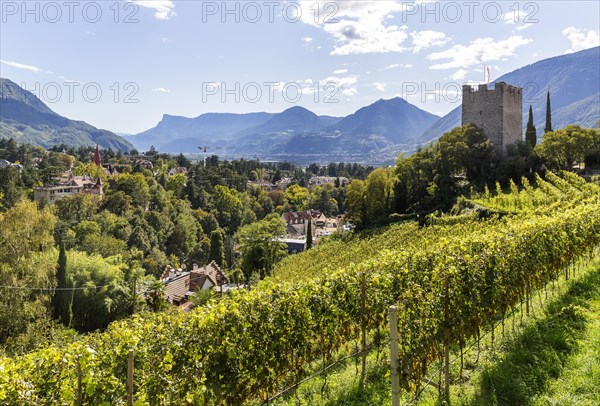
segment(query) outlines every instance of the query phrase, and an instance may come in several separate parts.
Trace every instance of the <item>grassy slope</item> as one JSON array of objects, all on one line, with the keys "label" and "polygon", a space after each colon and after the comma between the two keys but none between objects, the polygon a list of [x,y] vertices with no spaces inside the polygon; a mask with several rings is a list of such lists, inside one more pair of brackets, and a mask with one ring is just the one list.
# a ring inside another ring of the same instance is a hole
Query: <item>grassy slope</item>
[{"label": "grassy slope", "polygon": [[[477,345],[464,356],[463,378],[459,379],[460,361],[456,361],[452,366],[451,404],[472,405],[600,405],[600,256],[594,262],[568,282],[560,281],[555,289],[548,288],[548,297],[542,292],[535,295],[530,316],[517,312],[505,321],[505,334],[503,339],[500,326],[496,328],[494,350],[489,333],[481,342],[481,354],[477,357]],[[368,355],[367,366],[368,373],[366,385],[360,385],[358,359],[352,359],[334,369],[329,375],[326,381],[320,377],[303,384],[297,392],[276,400],[273,405],[378,405],[391,404],[389,364],[389,353],[385,348],[379,356],[373,351]],[[427,386],[415,404],[428,405],[440,404],[437,389]],[[408,402],[412,396],[406,394],[403,398],[401,404]],[[430,373],[435,372],[439,366],[433,365]],[[439,383],[439,375],[434,378],[434,383]]]}]

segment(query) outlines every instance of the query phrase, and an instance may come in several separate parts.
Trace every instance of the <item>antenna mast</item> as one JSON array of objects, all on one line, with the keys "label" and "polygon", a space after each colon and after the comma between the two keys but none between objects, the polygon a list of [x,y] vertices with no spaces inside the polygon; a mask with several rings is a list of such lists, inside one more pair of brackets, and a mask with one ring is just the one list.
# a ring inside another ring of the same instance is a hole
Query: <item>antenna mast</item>
[{"label": "antenna mast", "polygon": [[206,165],[206,156],[207,148],[206,146],[202,147],[203,146],[197,146],[201,154],[203,150],[203,166],[205,169]]}]

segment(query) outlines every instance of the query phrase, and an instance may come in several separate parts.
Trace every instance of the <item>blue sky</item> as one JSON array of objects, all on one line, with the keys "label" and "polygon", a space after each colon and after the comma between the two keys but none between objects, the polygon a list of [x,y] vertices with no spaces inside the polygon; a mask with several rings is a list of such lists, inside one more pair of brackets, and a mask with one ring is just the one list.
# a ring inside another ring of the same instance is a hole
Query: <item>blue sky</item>
[{"label": "blue sky", "polygon": [[600,45],[600,1],[489,2],[307,1],[176,1],[160,0],[130,1],[0,1],[0,75],[32,91],[58,113],[114,132],[136,133],[155,126],[164,114],[194,117],[207,112],[277,112],[299,104],[319,114],[346,115],[381,98],[403,97],[418,107],[443,116],[460,102],[455,93],[462,83],[485,81],[485,66],[489,66],[491,79],[541,59]]}]

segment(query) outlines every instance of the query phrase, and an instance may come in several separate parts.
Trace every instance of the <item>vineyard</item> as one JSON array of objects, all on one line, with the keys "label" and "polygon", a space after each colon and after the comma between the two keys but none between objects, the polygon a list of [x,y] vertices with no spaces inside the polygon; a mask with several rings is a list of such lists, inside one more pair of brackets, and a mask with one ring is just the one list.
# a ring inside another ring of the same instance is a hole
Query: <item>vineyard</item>
[{"label": "vineyard", "polygon": [[567,272],[569,263],[591,253],[600,243],[600,187],[568,173],[537,178],[533,187],[525,180],[521,189],[513,184],[509,193],[487,191],[471,200],[468,204],[491,208],[505,214],[482,221],[471,215],[459,216],[459,220],[444,222],[420,229],[415,223],[397,224],[365,237],[333,241],[303,254],[287,258],[276,268],[274,276],[250,291],[237,292],[224,299],[186,313],[139,314],[128,320],[111,324],[105,332],[88,335],[75,343],[60,347],[51,347],[14,359],[0,359],[0,404],[122,404],[126,403],[128,360],[131,349],[135,355],[133,394],[136,404],[166,404],[237,405],[252,401],[264,401],[308,375],[312,361],[322,360],[324,366],[340,349],[360,339],[362,328],[375,345],[386,345],[388,306],[398,305],[399,369],[402,388],[410,392],[419,386],[430,364],[444,355],[442,348],[454,345],[461,348],[521,302],[530,289],[539,288]]}]

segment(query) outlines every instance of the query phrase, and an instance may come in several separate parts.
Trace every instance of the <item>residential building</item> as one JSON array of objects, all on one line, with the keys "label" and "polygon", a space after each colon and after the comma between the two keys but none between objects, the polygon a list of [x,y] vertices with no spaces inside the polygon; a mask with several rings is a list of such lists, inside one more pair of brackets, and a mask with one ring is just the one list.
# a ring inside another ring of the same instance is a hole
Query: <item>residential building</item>
[{"label": "residential building", "polygon": [[188,174],[188,169],[185,167],[177,167],[169,170],[168,175],[170,177],[171,177],[178,174],[183,174],[187,176]]},{"label": "residential building", "polygon": [[286,243],[287,247],[287,250],[289,254],[294,254],[302,252],[306,250],[306,239],[299,239],[287,238],[283,240],[282,241]]},{"label": "residential building", "polygon": [[102,182],[100,178],[95,179],[90,176],[76,176],[70,171],[66,171],[56,182],[39,187],[34,187],[34,201],[53,204],[62,197],[76,195],[82,193],[93,195],[95,200],[99,200],[103,196]]},{"label": "residential building", "polygon": [[23,166],[19,164],[13,163],[9,161],[4,159],[0,159],[0,168],[15,167],[20,171],[23,169]]},{"label": "residential building", "polygon": [[325,185],[330,184],[335,186],[337,182],[341,186],[345,186],[349,183],[349,179],[345,177],[341,177],[319,176],[315,176],[311,178],[310,177],[308,185],[310,190],[311,189],[317,186],[321,186]]},{"label": "residential building", "polygon": [[144,169],[152,170],[154,168],[152,162],[146,159],[136,159],[133,164],[133,168]]},{"label": "residential building", "polygon": [[166,300],[170,303],[176,305],[183,305],[185,308],[191,296],[194,292],[223,286],[229,283],[227,278],[216,263],[213,261],[209,264],[199,268],[195,263],[191,271],[186,271],[182,269],[175,269],[171,267],[167,267],[161,278],[164,285],[164,292]]},{"label": "residential building", "polygon": [[320,213],[315,211],[304,211],[300,212],[286,212],[282,213],[282,218],[286,223],[286,233],[289,238],[295,238],[306,235],[309,221],[310,221],[314,224],[312,224],[313,234],[316,227],[315,217],[316,219]]},{"label": "residential building", "polygon": [[264,180],[260,180],[258,181],[248,181],[248,185],[259,187],[268,192],[276,189],[279,187],[276,185]]}]

